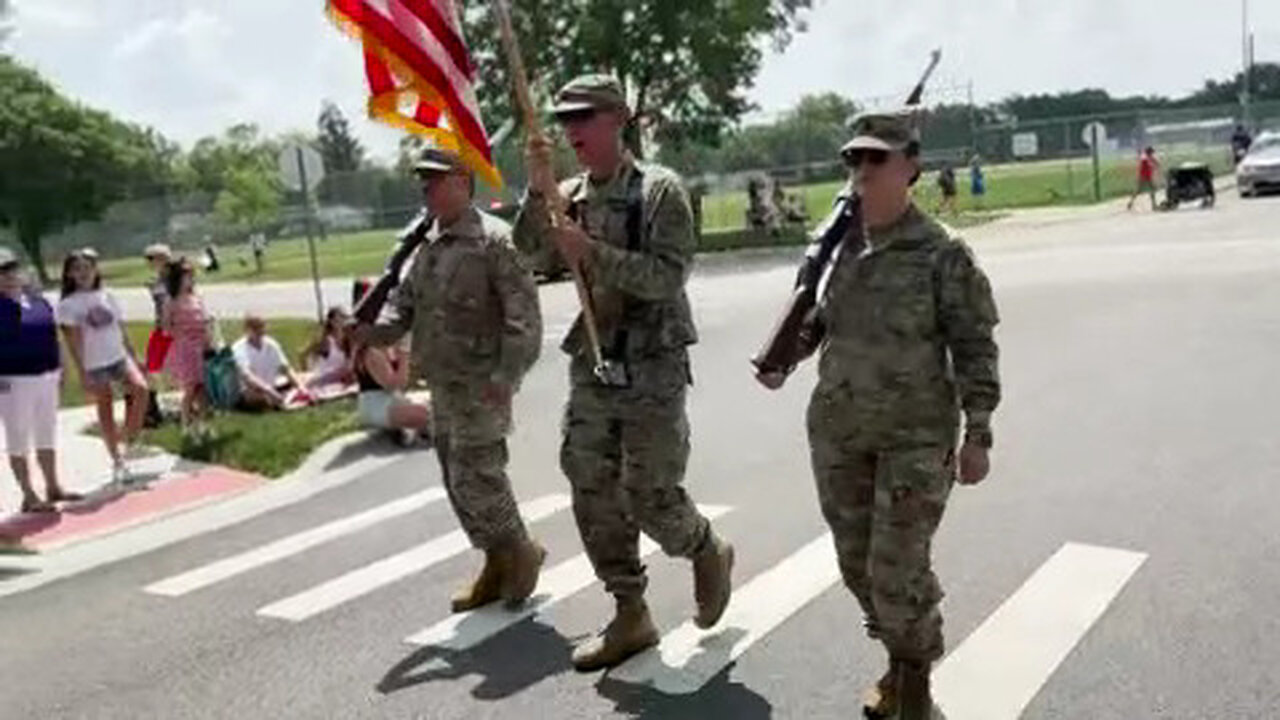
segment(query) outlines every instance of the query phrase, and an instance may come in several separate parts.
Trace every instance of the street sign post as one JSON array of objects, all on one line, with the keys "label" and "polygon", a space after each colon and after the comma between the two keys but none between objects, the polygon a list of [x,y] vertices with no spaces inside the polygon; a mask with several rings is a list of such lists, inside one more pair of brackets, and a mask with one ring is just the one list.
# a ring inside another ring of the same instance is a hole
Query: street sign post
[{"label": "street sign post", "polygon": [[[316,150],[308,145],[299,143],[289,143],[281,151],[278,160],[282,180],[286,187],[301,193],[304,203],[304,216],[318,321],[323,323],[325,310],[319,275],[318,261],[312,224],[316,220],[312,202],[312,192],[324,177],[325,172],[322,157]],[[320,223],[320,230],[323,235],[323,227]]]}]

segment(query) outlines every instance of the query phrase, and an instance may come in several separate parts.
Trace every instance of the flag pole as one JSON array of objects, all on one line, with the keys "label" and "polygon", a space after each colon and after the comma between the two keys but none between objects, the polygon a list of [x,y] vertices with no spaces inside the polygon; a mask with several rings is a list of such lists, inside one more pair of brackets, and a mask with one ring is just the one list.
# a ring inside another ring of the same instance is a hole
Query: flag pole
[{"label": "flag pole", "polygon": [[[516,101],[525,124],[527,142],[546,143],[546,138],[533,103],[527,75],[513,25],[507,0],[493,0],[493,5],[509,67]],[[603,379],[607,365],[602,353],[600,339],[591,297],[580,264],[571,264],[570,268],[583,316],[583,320],[595,373]],[[551,182],[548,187],[536,187],[546,203],[551,227],[555,229],[568,221],[563,215],[564,201],[556,184]],[[534,177],[554,177],[550,172],[544,173],[529,173]]]}]

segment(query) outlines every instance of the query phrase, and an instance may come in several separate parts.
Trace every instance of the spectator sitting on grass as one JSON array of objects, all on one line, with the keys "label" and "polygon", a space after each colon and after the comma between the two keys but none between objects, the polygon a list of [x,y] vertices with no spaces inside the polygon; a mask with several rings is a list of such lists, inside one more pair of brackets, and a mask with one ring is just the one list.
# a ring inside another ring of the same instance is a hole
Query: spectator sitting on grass
[{"label": "spectator sitting on grass", "polygon": [[319,335],[304,351],[307,374],[305,387],[310,393],[327,397],[344,394],[355,387],[355,377],[350,352],[349,326],[351,322],[351,316],[342,307],[334,307],[329,309]]},{"label": "spectator sitting on grass", "polygon": [[234,343],[232,350],[241,380],[242,403],[248,410],[283,409],[289,399],[286,393],[294,389],[305,397],[305,393],[301,393],[303,385],[293,370],[279,343],[267,334],[265,319],[252,313],[245,315],[244,323],[245,335]]},{"label": "spectator sitting on grass", "polygon": [[355,373],[359,389],[357,412],[364,426],[397,432],[397,440],[406,446],[412,444],[417,437],[428,437],[431,415],[428,406],[410,401],[404,394],[409,384],[409,357],[400,348],[360,346],[353,353]]}]

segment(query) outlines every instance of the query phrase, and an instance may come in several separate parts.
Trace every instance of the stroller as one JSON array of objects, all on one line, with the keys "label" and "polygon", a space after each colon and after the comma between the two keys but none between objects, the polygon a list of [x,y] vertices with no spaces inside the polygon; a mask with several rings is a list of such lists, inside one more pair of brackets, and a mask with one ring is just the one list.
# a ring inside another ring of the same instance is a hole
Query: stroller
[{"label": "stroller", "polygon": [[1170,169],[1166,176],[1165,199],[1159,207],[1163,210],[1176,210],[1181,203],[1200,200],[1200,208],[1212,208],[1216,200],[1212,170],[1204,163],[1187,162]]}]

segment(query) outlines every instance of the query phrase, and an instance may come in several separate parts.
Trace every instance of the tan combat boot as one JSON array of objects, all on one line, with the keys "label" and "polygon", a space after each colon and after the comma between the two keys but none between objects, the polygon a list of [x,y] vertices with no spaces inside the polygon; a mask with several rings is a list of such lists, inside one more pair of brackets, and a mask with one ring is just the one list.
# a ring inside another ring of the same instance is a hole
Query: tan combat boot
[{"label": "tan combat boot", "polygon": [[578,671],[588,672],[604,668],[610,668],[620,664],[632,656],[658,644],[659,634],[651,619],[647,606],[642,598],[618,598],[616,616],[601,633],[577,647],[572,654],[573,665]]},{"label": "tan combat boot", "polygon": [[485,551],[484,565],[475,580],[468,586],[458,591],[453,597],[451,603],[452,611],[456,613],[468,611],[496,601],[502,597],[501,590],[503,582],[503,563],[498,550],[494,549]]},{"label": "tan combat boot", "polygon": [[732,590],[731,577],[734,560],[733,546],[710,533],[704,548],[693,558],[694,586],[697,609],[695,624],[698,628],[705,629],[711,628],[719,621],[729,602]]},{"label": "tan combat boot", "polygon": [[531,596],[537,585],[541,569],[547,554],[545,549],[535,541],[525,538],[504,548],[505,561],[501,589],[501,596],[509,604],[521,603]]},{"label": "tan combat boot", "polygon": [[899,668],[899,711],[898,720],[942,720],[942,713],[933,704],[930,679],[931,663],[924,661],[903,661]]},{"label": "tan combat boot", "polygon": [[864,695],[863,712],[865,717],[869,720],[887,720],[897,714],[899,707],[899,696],[898,687],[901,662],[891,657],[888,668],[882,676]]}]

